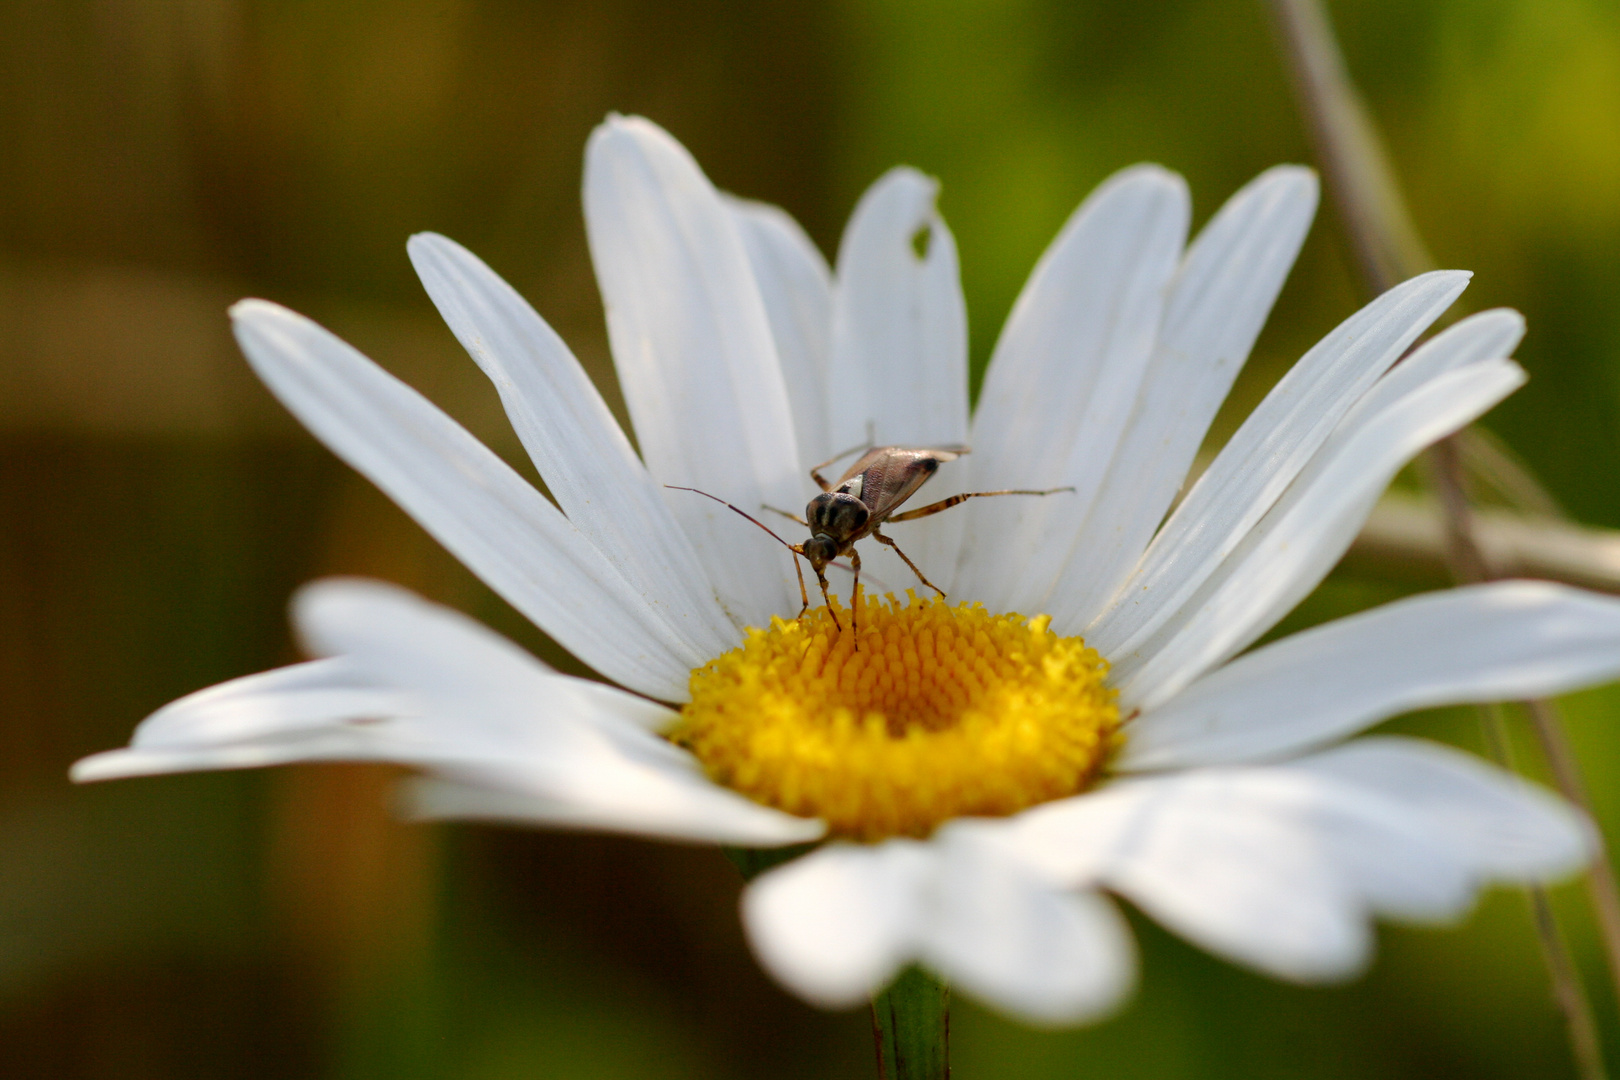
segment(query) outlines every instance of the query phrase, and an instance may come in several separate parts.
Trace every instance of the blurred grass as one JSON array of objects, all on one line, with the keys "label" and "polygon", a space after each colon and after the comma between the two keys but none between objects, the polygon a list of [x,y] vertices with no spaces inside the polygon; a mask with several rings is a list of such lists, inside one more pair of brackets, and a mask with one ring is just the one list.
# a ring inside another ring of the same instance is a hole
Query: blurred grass
[{"label": "blurred grass", "polygon": [[[618,0],[586,5],[491,0],[13,0],[0,6],[0,912],[0,1037],[11,1073],[33,1077],[828,1077],[872,1074],[865,1016],[819,1014],[774,989],[749,958],[735,918],[736,875],[716,852],[609,838],[400,826],[388,813],[389,771],[337,766],[69,788],[64,769],[79,755],[122,743],[141,715],[188,690],[294,658],[282,612],[295,585],[324,572],[383,575],[484,618],[557,664],[569,661],[293,424],[248,373],[228,337],[222,307],[240,295],[264,295],[311,313],[421,389],[516,463],[520,453],[491,393],[422,297],[401,248],[410,232],[435,228],[471,246],[536,302],[616,401],[577,200],[584,137],[607,110],[646,113],[673,130],[724,188],[787,206],[829,254],[863,185],[898,161],[934,172],[961,249],[976,373],[1033,261],[1089,187],[1133,160],[1156,159],[1188,175],[1199,222],[1251,175],[1307,154],[1259,4],[1214,0],[800,0],[774,5]],[[1418,222],[1441,263],[1477,271],[1466,306],[1512,304],[1529,316],[1529,383],[1489,423],[1583,521],[1620,526],[1620,9],[1605,0],[1342,0],[1332,5],[1351,65],[1386,128]],[[1140,919],[1144,988],[1122,1017],[1083,1032],[1031,1033],[964,1004],[955,1016],[957,1072],[962,1078],[1567,1076],[1566,1054],[1518,897],[1496,893],[1460,932],[1385,929],[1380,961],[1362,983],[1321,991],[1279,986],[1206,957]],[[1299,353],[1355,307],[1343,251],[1325,211],[1216,433],[1228,430]],[[1610,835],[1620,830],[1620,694],[1609,688],[1569,700],[1570,723]],[[1296,627],[1439,583],[1350,565],[1290,617]],[[1447,711],[1400,720],[1398,728],[1474,746],[1469,715]],[[1578,894],[1561,892],[1584,964],[1599,969]],[[1611,1057],[1620,1057],[1615,1004],[1593,979]]]}]

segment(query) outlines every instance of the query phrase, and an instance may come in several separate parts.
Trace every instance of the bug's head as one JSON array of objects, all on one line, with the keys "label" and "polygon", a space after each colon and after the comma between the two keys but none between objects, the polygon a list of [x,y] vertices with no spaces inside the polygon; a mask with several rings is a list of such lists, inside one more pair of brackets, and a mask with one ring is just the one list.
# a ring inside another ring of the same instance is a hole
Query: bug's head
[{"label": "bug's head", "polygon": [[804,555],[818,573],[824,570],[825,566],[837,557],[839,549],[838,543],[824,533],[819,533],[802,543],[802,550]]},{"label": "bug's head", "polygon": [[867,523],[869,516],[869,508],[857,497],[847,493],[834,491],[819,494],[808,503],[806,509],[806,518],[812,533],[818,538],[824,536],[841,545],[855,537]]}]

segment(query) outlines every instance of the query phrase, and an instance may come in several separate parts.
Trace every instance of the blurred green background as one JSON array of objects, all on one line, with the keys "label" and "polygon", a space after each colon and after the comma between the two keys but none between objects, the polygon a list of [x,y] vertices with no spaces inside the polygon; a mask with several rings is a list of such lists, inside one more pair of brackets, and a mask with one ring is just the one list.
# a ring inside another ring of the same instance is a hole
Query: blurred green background
[{"label": "blurred green background", "polygon": [[[402,245],[410,232],[434,228],[472,247],[524,291],[610,389],[602,316],[585,249],[578,194],[584,137],[608,110],[645,113],[677,134],[722,187],[788,207],[829,254],[863,185],[901,161],[942,177],[942,207],[960,243],[977,373],[1029,267],[1086,190],[1121,165],[1152,158],[1188,175],[1199,221],[1261,168],[1308,154],[1258,0],[792,0],[769,4],[660,0],[0,0],[0,1056],[4,1075],[34,1078],[830,1078],[874,1075],[866,1015],[817,1013],[780,992],[753,966],[736,925],[737,876],[714,850],[492,828],[402,826],[391,819],[387,769],[330,766],[69,787],[63,774],[77,756],[121,744],[146,712],[196,687],[295,659],[283,614],[292,587],[321,573],[377,574],[481,616],[558,664],[566,660],[290,420],[256,383],[229,340],[223,308],[241,295],[267,296],[313,315],[428,394],[514,462],[521,456],[494,398],[415,284]],[[1532,327],[1520,355],[1533,381],[1488,420],[1579,520],[1620,527],[1620,9],[1610,0],[1343,0],[1331,6],[1350,62],[1385,127],[1419,224],[1440,263],[1477,271],[1465,306],[1518,306]],[[1202,955],[1138,918],[1145,982],[1128,1012],[1091,1030],[1035,1034],[962,1003],[952,1020],[958,1077],[1556,1077],[1572,1071],[1520,896],[1497,892],[1460,931],[1385,929],[1376,968],[1350,988],[1306,990],[1270,983]],[[1300,351],[1358,305],[1344,250],[1325,209],[1220,428],[1229,428]],[[1620,694],[1601,690],[1567,702],[1570,724],[1610,835],[1620,835]],[[1297,626],[1440,582],[1420,574],[1352,564],[1291,618]],[[1577,888],[1558,893],[1615,1058],[1620,1034]],[[1471,716],[1429,713],[1398,726],[1474,746]]]}]

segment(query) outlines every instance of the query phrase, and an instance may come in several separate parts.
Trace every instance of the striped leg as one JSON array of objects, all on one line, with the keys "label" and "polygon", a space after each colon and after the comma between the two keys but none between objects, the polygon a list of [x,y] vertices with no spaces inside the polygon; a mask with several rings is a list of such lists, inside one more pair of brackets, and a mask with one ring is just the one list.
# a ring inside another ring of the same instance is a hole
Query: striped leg
[{"label": "striped leg", "polygon": [[[870,535],[881,543],[893,549],[896,553],[913,571],[923,584],[937,593],[942,599],[947,595],[944,591],[930,582],[916,565],[898,546],[893,539],[883,534],[874,528]],[[958,499],[967,497],[958,495]]]},{"label": "striped leg", "polygon": [[1011,495],[1043,496],[1063,492],[1072,492],[1076,489],[1072,486],[1043,490],[1005,490],[965,493],[954,495],[935,503],[902,513],[889,516],[885,521],[889,523],[920,519],[949,509],[971,498]]}]

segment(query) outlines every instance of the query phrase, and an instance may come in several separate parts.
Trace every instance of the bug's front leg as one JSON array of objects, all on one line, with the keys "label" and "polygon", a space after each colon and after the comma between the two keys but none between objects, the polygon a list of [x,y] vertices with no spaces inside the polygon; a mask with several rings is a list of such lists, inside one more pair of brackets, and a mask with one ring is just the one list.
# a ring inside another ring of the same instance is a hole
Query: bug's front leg
[{"label": "bug's front leg", "polygon": [[890,548],[911,568],[918,578],[924,585],[933,590],[943,599],[947,595],[944,591],[930,582],[912,560],[901,550],[893,539],[881,533],[878,529],[874,528],[871,532],[871,536]]},{"label": "bug's front leg", "polygon": [[801,594],[802,605],[801,610],[795,618],[802,619],[809,607],[808,595],[799,559],[804,554],[802,545],[790,545],[788,549],[794,553],[794,564]]},{"label": "bug's front leg", "polygon": [[852,631],[855,635],[854,650],[859,651],[858,624],[858,614],[861,601],[860,585],[861,562],[858,553],[851,547],[849,553],[853,574],[851,617],[852,619]]}]

